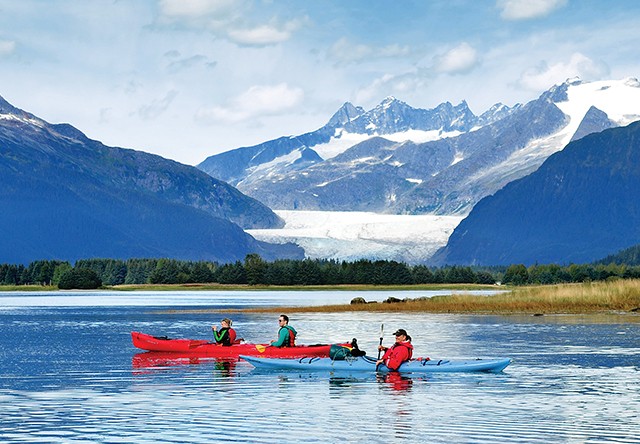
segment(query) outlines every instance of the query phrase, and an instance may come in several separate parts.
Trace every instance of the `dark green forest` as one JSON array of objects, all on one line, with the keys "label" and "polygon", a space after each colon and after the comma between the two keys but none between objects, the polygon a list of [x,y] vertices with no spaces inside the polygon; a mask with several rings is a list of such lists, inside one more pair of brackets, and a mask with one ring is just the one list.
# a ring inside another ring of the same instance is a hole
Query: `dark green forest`
[{"label": "dark green forest", "polygon": [[424,265],[411,266],[400,262],[383,260],[360,260],[352,262],[314,259],[265,261],[258,254],[248,254],[243,262],[221,264],[205,261],[184,261],[169,259],[93,259],[79,260],[73,265],[66,261],[46,260],[35,261],[27,265],[0,264],[0,285],[56,285],[60,288],[93,288],[125,284],[173,284],[204,283],[293,286],[357,284],[379,285],[446,284],[494,284],[499,282],[512,285],[551,284],[619,279],[640,278],[640,266],[630,266],[612,262],[608,264],[535,265],[527,267],[519,263],[505,267],[478,267],[458,266],[428,267]]}]

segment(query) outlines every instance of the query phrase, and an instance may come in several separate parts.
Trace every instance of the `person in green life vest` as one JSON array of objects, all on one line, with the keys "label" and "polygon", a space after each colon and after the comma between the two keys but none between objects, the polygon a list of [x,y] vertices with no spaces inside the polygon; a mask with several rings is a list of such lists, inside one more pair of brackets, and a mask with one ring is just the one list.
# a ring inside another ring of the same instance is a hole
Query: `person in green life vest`
[{"label": "person in green life vest", "polygon": [[241,341],[236,339],[236,334],[235,330],[231,328],[232,322],[230,318],[224,318],[221,322],[221,327],[219,332],[216,325],[212,325],[212,329],[214,337],[216,343],[225,346],[230,346]]},{"label": "person in green life vest", "polygon": [[272,340],[270,344],[275,347],[291,347],[295,346],[295,339],[297,332],[293,327],[288,325],[289,319],[287,315],[281,314],[278,320],[280,328],[278,334],[278,340]]}]

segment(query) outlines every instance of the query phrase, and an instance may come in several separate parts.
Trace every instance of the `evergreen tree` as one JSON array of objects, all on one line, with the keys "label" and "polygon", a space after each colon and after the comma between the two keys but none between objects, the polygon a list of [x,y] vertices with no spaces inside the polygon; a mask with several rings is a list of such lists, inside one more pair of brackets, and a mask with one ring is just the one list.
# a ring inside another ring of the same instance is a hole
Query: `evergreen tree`
[{"label": "evergreen tree", "polygon": [[144,284],[148,283],[151,275],[155,269],[158,261],[155,259],[130,259],[126,261],[127,272],[124,284]]},{"label": "evergreen tree", "polygon": [[234,262],[236,263],[230,264],[225,264],[221,266],[216,270],[215,275],[215,281],[224,284],[246,284],[247,280],[243,264],[239,261]]},{"label": "evergreen tree", "polygon": [[244,265],[247,281],[249,285],[266,284],[265,276],[266,268],[266,263],[256,252],[251,254],[247,254],[245,258]]},{"label": "evergreen tree", "polygon": [[63,273],[60,277],[60,281],[58,285],[60,289],[97,289],[102,285],[101,281],[96,272],[87,268],[74,268]]},{"label": "evergreen tree", "polygon": [[190,282],[197,283],[209,283],[214,282],[214,269],[213,264],[201,261],[194,264],[190,274]]},{"label": "evergreen tree", "polygon": [[529,279],[529,275],[527,269],[524,264],[518,264],[516,265],[510,265],[507,269],[504,276],[503,281],[505,284],[518,285],[524,285],[528,283]]},{"label": "evergreen tree", "polygon": [[181,270],[176,261],[174,260],[163,258],[158,261],[154,270],[149,277],[149,283],[154,284],[174,284],[179,282],[178,276]]},{"label": "evergreen tree", "polygon": [[414,284],[428,284],[434,282],[434,277],[432,272],[427,266],[423,265],[415,265],[411,271]]},{"label": "evergreen tree", "polygon": [[59,285],[61,277],[63,274],[69,271],[73,268],[68,262],[62,262],[55,267],[52,280],[53,285]]}]

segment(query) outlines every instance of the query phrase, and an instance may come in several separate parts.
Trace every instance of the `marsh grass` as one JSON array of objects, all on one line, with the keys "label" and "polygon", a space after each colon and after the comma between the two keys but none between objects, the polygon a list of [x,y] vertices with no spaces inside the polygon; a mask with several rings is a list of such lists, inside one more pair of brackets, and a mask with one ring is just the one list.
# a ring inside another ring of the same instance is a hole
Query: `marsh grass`
[{"label": "marsh grass", "polygon": [[58,286],[30,285],[0,285],[0,291],[21,291],[25,292],[52,291],[58,291]]},{"label": "marsh grass", "polygon": [[[387,312],[473,313],[519,313],[540,314],[626,312],[640,312],[640,280],[616,280],[618,281],[515,288],[505,293],[489,296],[480,296],[455,293],[450,296],[441,296],[417,299],[396,303],[378,303],[333,305],[314,307],[295,307],[297,312],[346,312],[350,311]],[[249,309],[244,311],[263,312],[280,312],[285,308]]]}]

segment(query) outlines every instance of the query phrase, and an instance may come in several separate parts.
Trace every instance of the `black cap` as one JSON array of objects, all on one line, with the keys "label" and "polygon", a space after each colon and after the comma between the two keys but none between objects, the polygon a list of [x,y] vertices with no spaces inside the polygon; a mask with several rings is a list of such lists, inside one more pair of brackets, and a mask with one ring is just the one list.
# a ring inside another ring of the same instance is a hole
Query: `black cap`
[{"label": "black cap", "polygon": [[398,329],[394,334],[394,336],[398,336],[402,335],[407,336],[407,334],[406,330],[402,329]]}]

